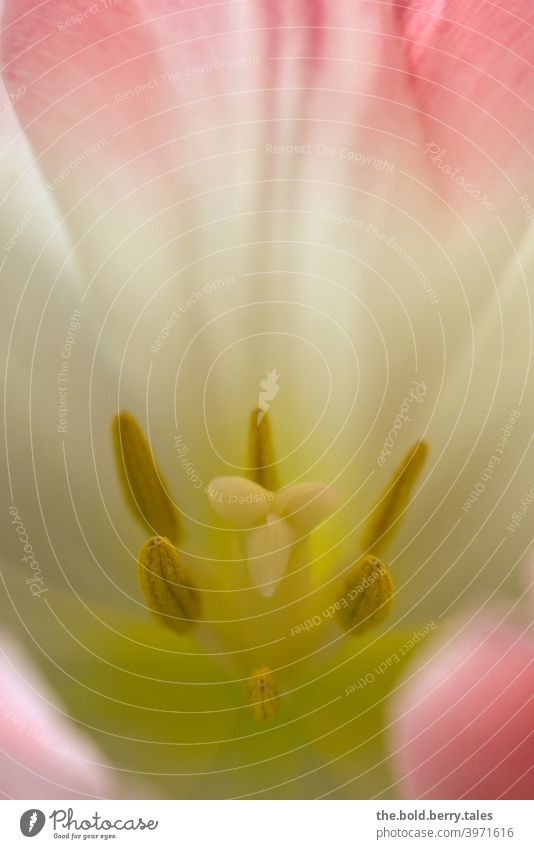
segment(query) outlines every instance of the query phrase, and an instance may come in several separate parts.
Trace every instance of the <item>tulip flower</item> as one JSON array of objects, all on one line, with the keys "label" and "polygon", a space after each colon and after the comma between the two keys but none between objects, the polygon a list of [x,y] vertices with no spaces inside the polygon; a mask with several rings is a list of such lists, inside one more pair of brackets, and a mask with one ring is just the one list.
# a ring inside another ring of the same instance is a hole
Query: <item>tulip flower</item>
[{"label": "tulip flower", "polygon": [[2,565],[6,627],[38,647],[45,677],[115,768],[165,797],[348,798],[381,795],[392,785],[384,714],[389,694],[416,646],[461,604],[516,590],[513,574],[529,539],[532,382],[530,378],[532,225],[534,217],[531,5],[517,3],[345,0],[155,2],[55,0],[6,0],[2,7],[2,353],[5,370],[6,508]]}]

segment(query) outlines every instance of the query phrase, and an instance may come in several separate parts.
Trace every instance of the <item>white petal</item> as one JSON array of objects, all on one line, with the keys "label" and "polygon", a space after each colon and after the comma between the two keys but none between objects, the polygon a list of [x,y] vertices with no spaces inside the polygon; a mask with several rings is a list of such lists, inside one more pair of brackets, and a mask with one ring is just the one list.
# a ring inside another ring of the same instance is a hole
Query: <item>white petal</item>
[{"label": "white petal", "polygon": [[214,509],[220,517],[230,522],[239,528],[249,528],[263,521],[272,509],[273,501],[273,494],[256,483],[245,478],[228,476],[214,479],[208,486],[208,495]]},{"label": "white petal", "polygon": [[301,533],[308,534],[334,510],[338,499],[337,491],[332,487],[319,482],[304,482],[285,487],[276,494],[276,509],[278,514],[289,522]]},{"label": "white petal", "polygon": [[269,514],[265,523],[247,533],[245,541],[245,546],[250,576],[262,595],[266,597],[272,596],[286,571],[292,547],[296,537],[294,532],[290,525],[274,514]]}]

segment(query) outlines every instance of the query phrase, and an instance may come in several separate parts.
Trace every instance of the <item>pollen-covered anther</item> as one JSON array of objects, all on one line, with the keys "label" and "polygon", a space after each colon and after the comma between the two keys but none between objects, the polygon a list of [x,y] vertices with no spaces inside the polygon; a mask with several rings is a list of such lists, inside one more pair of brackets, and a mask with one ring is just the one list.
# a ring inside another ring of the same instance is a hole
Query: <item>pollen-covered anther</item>
[{"label": "pollen-covered anther", "polygon": [[258,720],[270,720],[276,715],[278,710],[279,696],[270,667],[264,666],[254,671],[248,682],[250,707],[254,717]]},{"label": "pollen-covered anther", "polygon": [[181,538],[181,519],[169,493],[167,484],[154,458],[149,444],[141,427],[133,415],[126,411],[122,411],[113,419],[113,432],[116,461],[126,500],[136,520],[141,522],[150,534],[158,533],[176,543]]},{"label": "pollen-covered anther", "polygon": [[367,555],[352,567],[347,576],[344,587],[344,593],[338,601],[339,616],[342,626],[353,635],[359,636],[371,628],[382,623],[388,616],[391,610],[394,588],[393,580],[387,568],[378,558]]},{"label": "pollen-covered anther", "polygon": [[152,537],[142,548],[139,554],[139,582],[149,608],[158,616],[165,625],[180,633],[187,631],[199,621],[201,613],[201,605],[200,592],[194,585],[187,569],[180,561],[178,552],[168,539],[161,537]]}]

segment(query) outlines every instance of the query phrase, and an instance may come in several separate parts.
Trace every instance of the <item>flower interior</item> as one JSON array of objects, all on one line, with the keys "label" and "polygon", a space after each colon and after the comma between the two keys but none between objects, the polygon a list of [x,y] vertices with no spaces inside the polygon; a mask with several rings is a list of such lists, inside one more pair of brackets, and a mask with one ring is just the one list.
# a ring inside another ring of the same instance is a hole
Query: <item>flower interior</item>
[{"label": "flower interior", "polygon": [[[116,461],[127,505],[149,535],[138,556],[139,584],[148,608],[164,627],[174,630],[177,638],[194,630],[202,643],[228,663],[247,696],[252,714],[260,721],[273,720],[297,686],[313,668],[314,660],[342,637],[358,639],[387,620],[396,594],[392,576],[383,559],[406,509],[429,450],[424,440],[413,444],[387,484],[365,526],[360,549],[351,563],[332,562],[321,540],[320,526],[329,517],[335,518],[338,499],[334,486],[316,481],[285,483],[279,479],[271,420],[266,410],[256,409],[250,417],[248,452],[250,464],[247,477],[231,476],[214,478],[206,488],[217,524],[214,544],[210,533],[189,535],[181,512],[140,425],[131,412],[121,411],[112,422]],[[235,557],[225,560],[219,534],[230,535]],[[318,576],[312,564],[320,562],[322,571]]]}]

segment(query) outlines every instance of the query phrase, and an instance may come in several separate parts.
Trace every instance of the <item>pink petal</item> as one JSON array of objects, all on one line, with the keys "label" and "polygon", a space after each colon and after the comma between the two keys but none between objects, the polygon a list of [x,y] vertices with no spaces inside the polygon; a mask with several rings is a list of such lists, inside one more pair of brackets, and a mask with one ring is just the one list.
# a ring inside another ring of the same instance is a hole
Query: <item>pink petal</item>
[{"label": "pink petal", "polygon": [[[80,0],[51,0],[37,5],[28,0],[6,2],[3,18],[4,75],[10,89],[23,83],[28,89],[18,108],[26,128],[39,147],[51,142],[51,127],[68,129],[72,137],[98,140],[98,131],[111,138],[114,132],[125,132],[120,141],[109,140],[113,151],[145,152],[160,142],[172,142],[177,128],[189,130],[217,125],[217,119],[263,120],[277,118],[285,122],[307,117],[310,122],[325,120],[329,113],[344,118],[348,129],[370,95],[387,96],[393,88],[385,83],[403,75],[403,62],[391,9],[359,0],[340,0],[335,4],[297,0],[289,5],[278,0],[234,0],[181,4],[160,0],[147,4],[109,0],[90,6]],[[306,135],[297,126],[286,125],[288,140]],[[56,154],[72,146],[72,139],[57,139]],[[225,135],[228,141],[247,130],[240,126]],[[206,143],[199,137],[189,147],[191,153]]]},{"label": "pink petal", "polygon": [[[211,344],[222,348],[245,328],[254,345],[254,328],[264,330],[271,311],[276,332],[280,327],[280,308],[243,309],[280,286],[286,295],[286,281],[271,270],[295,267],[290,286],[295,305],[289,320],[292,332],[309,338],[311,321],[322,322],[324,291],[320,275],[330,275],[333,259],[353,267],[339,271],[340,279],[354,284],[361,279],[361,255],[367,253],[374,291],[375,254],[385,254],[378,240],[321,217],[323,207],[375,222],[386,208],[398,222],[398,195],[416,217],[418,189],[404,177],[406,157],[414,157],[416,123],[409,99],[402,48],[388,4],[351,0],[292,0],[230,0],[178,3],[160,0],[101,1],[95,14],[86,0],[8,0],[4,5],[2,44],[4,75],[10,91],[25,84],[27,93],[15,104],[24,133],[30,140],[73,249],[73,258],[56,279],[54,267],[46,283],[53,293],[44,310],[42,338],[56,340],[69,316],[64,303],[80,308],[83,293],[84,331],[98,330],[85,346],[114,371],[133,398],[153,358],[150,348],[173,311],[214,279],[235,276],[236,282],[213,297],[204,297],[178,326],[151,376],[151,391],[170,400],[168,362],[178,363],[177,346],[203,328],[180,373],[180,395],[190,397],[201,387],[199,357],[212,364]],[[258,366],[254,357],[243,358],[238,347],[240,388],[246,380],[257,400]],[[336,338],[329,339],[320,325],[320,345],[331,365],[341,350]],[[14,261],[31,247],[29,230],[10,255],[4,272],[12,279]],[[72,424],[88,393],[81,380],[72,385]],[[53,220],[45,256],[58,244]],[[32,369],[33,385],[47,386],[48,378]],[[107,385],[90,395],[113,398]],[[312,152],[283,152],[298,145],[311,147]],[[54,359],[44,355],[39,362],[56,370]],[[224,381],[235,382],[231,368],[223,367]],[[340,424],[337,415],[330,426],[337,439]],[[317,390],[310,385],[311,403],[317,407]],[[105,368],[91,370],[99,384]],[[311,287],[307,267],[319,275]],[[299,344],[300,356],[307,364],[309,353]],[[74,393],[80,386],[82,404],[75,403]],[[39,284],[44,275],[39,265],[34,275]],[[384,203],[396,190],[397,203]],[[48,224],[48,209],[37,207]],[[352,325],[352,313],[340,310]],[[307,390],[299,378],[300,397]]]},{"label": "pink petal", "polygon": [[92,797],[102,798],[116,797],[117,792],[110,769],[104,766],[105,760],[98,750],[66,717],[59,707],[54,706],[54,698],[22,649],[3,637],[0,655],[0,796],[4,798],[27,799],[81,798]]},{"label": "pink petal", "polygon": [[[534,96],[533,75],[534,53],[534,6],[527,0],[468,3],[462,0],[403,0],[398,6],[402,37],[406,39],[407,64],[414,77],[413,82],[423,120],[424,145],[436,145],[426,154],[430,172],[439,170],[439,165],[449,164],[452,170],[458,167],[465,181],[491,196],[505,194],[517,206],[517,196],[532,190],[532,156],[534,152]],[[456,188],[449,174],[441,170],[442,182],[449,194]],[[440,161],[429,161],[437,150],[445,151]],[[457,197],[465,196],[464,189],[457,189]]]},{"label": "pink petal", "polygon": [[[146,219],[151,206],[161,213],[166,201],[179,213],[186,197],[218,184],[287,176],[288,163],[295,177],[301,172],[316,176],[318,161],[322,169],[343,174],[350,185],[359,170],[352,161],[338,157],[329,165],[327,156],[287,156],[266,152],[265,143],[346,145],[362,155],[378,154],[384,131],[394,134],[398,158],[403,147],[409,152],[402,123],[408,124],[410,115],[404,104],[405,75],[401,47],[388,6],[350,0],[328,3],[303,0],[289,4],[271,0],[176,4],[167,0],[149,3],[105,1],[92,6],[82,1],[51,0],[36,5],[30,0],[7,1],[3,18],[3,66],[9,91],[26,85],[26,93],[16,105],[23,126],[32,141],[44,173],[53,178],[80,155],[86,156],[75,177],[63,179],[53,192],[69,215],[69,226],[95,225],[93,202],[100,198],[108,209],[126,188],[137,190],[123,211],[139,203]],[[116,246],[116,223],[123,209],[114,213],[108,247]],[[210,198],[210,208],[229,204],[226,198]],[[260,185],[241,192],[247,200],[252,189],[263,199]],[[276,193],[276,185],[265,189]],[[82,198],[81,206],[70,210]]]},{"label": "pink petal", "polygon": [[526,601],[526,605],[530,607],[530,611],[534,613],[534,557],[531,555],[524,559],[522,573],[522,581],[524,589],[527,595]]},{"label": "pink petal", "polygon": [[472,624],[458,623],[454,633],[448,629],[448,637],[434,643],[418,661],[393,699],[392,748],[395,770],[407,798],[534,799],[534,638],[518,629],[489,618],[478,617]]}]

